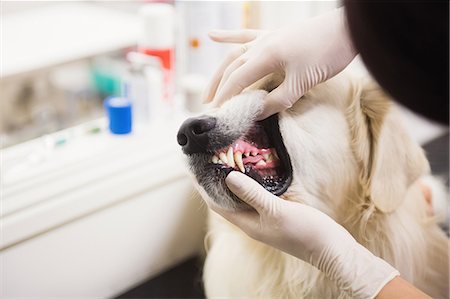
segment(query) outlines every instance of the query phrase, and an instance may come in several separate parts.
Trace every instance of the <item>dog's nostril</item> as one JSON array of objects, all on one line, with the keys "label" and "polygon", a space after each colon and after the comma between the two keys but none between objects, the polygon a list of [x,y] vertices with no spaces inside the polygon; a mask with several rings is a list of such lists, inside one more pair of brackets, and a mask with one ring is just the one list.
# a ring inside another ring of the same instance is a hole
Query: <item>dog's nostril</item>
[{"label": "dog's nostril", "polygon": [[187,144],[188,140],[186,135],[181,133],[177,135],[177,141],[180,146],[185,146]]},{"label": "dog's nostril", "polygon": [[192,132],[193,134],[198,135],[205,133],[211,130],[215,127],[216,122],[214,119],[214,121],[210,119],[201,119],[194,123],[192,125]]},{"label": "dog's nostril", "polygon": [[192,127],[192,132],[196,135],[197,135],[201,134],[205,132],[206,131],[202,129],[200,124],[197,124]]},{"label": "dog's nostril", "polygon": [[210,136],[209,132],[215,128],[217,119],[213,117],[203,116],[196,118],[191,118],[185,121],[180,128],[177,137],[178,144],[183,147],[183,151],[188,154],[196,153],[205,152],[209,146]]}]

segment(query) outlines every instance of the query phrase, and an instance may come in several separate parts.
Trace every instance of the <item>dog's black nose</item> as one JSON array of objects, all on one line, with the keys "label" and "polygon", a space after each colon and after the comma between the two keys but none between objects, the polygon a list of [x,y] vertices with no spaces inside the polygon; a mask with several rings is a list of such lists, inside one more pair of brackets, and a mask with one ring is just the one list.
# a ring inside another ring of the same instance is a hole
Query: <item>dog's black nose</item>
[{"label": "dog's black nose", "polygon": [[187,119],[181,126],[178,132],[177,137],[178,144],[182,147],[184,153],[187,154],[206,152],[209,143],[210,137],[208,133],[216,126],[216,118],[212,117],[204,116],[199,117]]}]

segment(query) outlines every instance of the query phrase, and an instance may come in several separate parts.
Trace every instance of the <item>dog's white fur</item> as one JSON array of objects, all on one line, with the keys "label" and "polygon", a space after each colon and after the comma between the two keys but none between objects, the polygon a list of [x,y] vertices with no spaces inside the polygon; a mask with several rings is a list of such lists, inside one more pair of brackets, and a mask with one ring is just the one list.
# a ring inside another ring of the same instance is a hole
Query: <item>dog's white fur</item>
[{"label": "dog's white fur", "polygon": [[[427,206],[416,180],[429,173],[429,166],[422,149],[409,138],[394,107],[377,85],[342,74],[314,88],[291,108],[281,113],[279,123],[284,142],[292,161],[293,171],[293,182],[282,198],[311,205],[328,214],[347,229],[358,241],[376,255],[382,257],[400,271],[402,277],[435,298],[448,298],[448,250],[449,240],[433,219],[426,214]],[[204,269],[204,283],[208,298],[226,297],[257,298],[343,298],[351,296],[342,292],[317,269],[298,259],[251,239],[238,229],[211,211],[209,220],[208,251]],[[227,109],[233,108],[239,111],[243,107],[232,99],[227,104]],[[244,94],[248,101],[252,101],[252,91]],[[264,83],[257,88],[268,89]]]}]

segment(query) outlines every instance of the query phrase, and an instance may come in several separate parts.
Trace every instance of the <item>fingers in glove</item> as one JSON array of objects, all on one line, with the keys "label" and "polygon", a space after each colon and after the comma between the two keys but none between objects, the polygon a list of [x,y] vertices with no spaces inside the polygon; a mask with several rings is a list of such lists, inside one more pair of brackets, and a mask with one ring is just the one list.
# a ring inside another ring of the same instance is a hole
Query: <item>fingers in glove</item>
[{"label": "fingers in glove", "polygon": [[245,53],[247,49],[247,46],[243,45],[237,47],[230,51],[224,60],[219,67],[215,72],[208,86],[205,91],[203,98],[203,102],[206,103],[211,102],[215,95],[220,82],[221,82],[223,75],[225,71],[231,63],[235,61],[238,57]]},{"label": "fingers in glove", "polygon": [[248,61],[243,64],[231,73],[226,81],[223,82],[221,87],[217,90],[216,95],[214,99],[215,103],[215,106],[220,106],[223,102],[240,93],[244,89],[270,73],[273,72],[273,65],[264,63],[259,58],[255,58]]},{"label": "fingers in glove", "polygon": [[[223,86],[228,80],[230,76],[234,71],[240,67],[246,62],[245,57],[244,59],[245,54],[237,58],[228,66],[224,72],[217,89],[218,90],[220,91],[223,87]],[[219,103],[214,103],[217,104]]]},{"label": "fingers in glove", "polygon": [[245,30],[214,30],[208,33],[209,37],[213,40],[217,42],[232,43],[245,43],[253,40],[258,36],[259,30],[254,30],[249,29]]},{"label": "fingers in glove", "polygon": [[273,195],[265,189],[259,184],[254,180],[244,174],[236,171],[232,171],[226,178],[226,183],[231,192],[232,192],[242,200],[251,206],[261,215],[266,214],[273,215],[277,215],[279,212],[280,205],[283,200]]},{"label": "fingers in glove", "polygon": [[274,114],[285,110],[290,108],[303,96],[303,92],[296,86],[291,86],[289,79],[290,78],[286,78],[277,88],[273,90],[265,97],[264,101],[264,108],[263,112],[259,115],[257,120],[262,120]]}]

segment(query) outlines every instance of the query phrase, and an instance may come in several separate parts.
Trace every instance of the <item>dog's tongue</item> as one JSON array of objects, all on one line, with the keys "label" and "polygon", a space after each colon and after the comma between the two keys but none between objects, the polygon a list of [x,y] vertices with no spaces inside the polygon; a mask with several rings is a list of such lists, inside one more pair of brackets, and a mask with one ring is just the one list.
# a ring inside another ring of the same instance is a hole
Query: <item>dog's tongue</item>
[{"label": "dog's tongue", "polygon": [[255,164],[261,160],[263,160],[263,156],[259,155],[255,156],[251,156],[244,158],[243,157],[243,162],[244,164],[253,163]]}]

